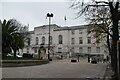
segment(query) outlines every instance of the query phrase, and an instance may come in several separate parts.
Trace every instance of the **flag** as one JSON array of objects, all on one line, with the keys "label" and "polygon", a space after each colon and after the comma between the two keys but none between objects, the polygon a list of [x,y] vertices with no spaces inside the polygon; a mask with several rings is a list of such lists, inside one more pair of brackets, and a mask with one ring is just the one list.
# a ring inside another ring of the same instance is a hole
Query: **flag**
[{"label": "flag", "polygon": [[66,21],[67,20],[65,15],[64,20]]}]

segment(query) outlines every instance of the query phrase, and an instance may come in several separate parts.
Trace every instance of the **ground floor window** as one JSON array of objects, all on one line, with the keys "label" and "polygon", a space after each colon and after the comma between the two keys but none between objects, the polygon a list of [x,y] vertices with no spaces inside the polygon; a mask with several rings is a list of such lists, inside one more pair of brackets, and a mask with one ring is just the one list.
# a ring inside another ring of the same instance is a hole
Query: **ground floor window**
[{"label": "ground floor window", "polygon": [[91,53],[91,47],[88,47],[88,53]]},{"label": "ground floor window", "polygon": [[72,47],[71,50],[72,53],[74,53],[74,47]]},{"label": "ground floor window", "polygon": [[100,47],[96,47],[96,52],[99,53],[100,53]]},{"label": "ground floor window", "polygon": [[34,52],[37,53],[37,48],[34,48]]},{"label": "ground floor window", "polygon": [[60,46],[58,49],[58,53],[62,53],[62,48]]},{"label": "ground floor window", "polygon": [[79,47],[79,52],[82,53],[83,53],[83,48],[81,47]]},{"label": "ground floor window", "polygon": [[29,53],[29,48],[27,48],[27,53]]}]

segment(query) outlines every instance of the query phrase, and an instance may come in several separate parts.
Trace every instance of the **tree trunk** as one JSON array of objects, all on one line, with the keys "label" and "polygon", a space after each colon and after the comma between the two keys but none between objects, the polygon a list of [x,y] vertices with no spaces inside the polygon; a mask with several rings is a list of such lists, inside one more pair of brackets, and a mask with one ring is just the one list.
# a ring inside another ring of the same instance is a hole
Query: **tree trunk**
[{"label": "tree trunk", "polygon": [[[117,77],[117,40],[119,40],[118,27],[118,22],[117,18],[113,18],[113,29],[112,27],[113,31],[112,42],[112,50],[111,59],[111,63],[114,73],[114,77],[118,78]],[[115,15],[114,14],[114,16],[115,16]]]},{"label": "tree trunk", "polygon": [[14,57],[16,57],[16,50],[14,50]]},{"label": "tree trunk", "polygon": [[119,14],[118,10],[119,2],[116,2],[115,6],[113,6],[113,2],[109,2],[109,4],[111,15],[111,19],[113,23],[112,30],[113,34],[112,39],[112,47],[111,60],[111,65],[114,72],[114,76],[115,80],[118,80],[118,76],[117,71],[118,70],[117,67],[117,40],[119,40],[119,33],[118,26],[119,18],[118,14]]},{"label": "tree trunk", "polygon": [[107,43],[108,47],[109,55],[111,55],[111,45],[109,44],[111,44],[109,40],[109,34],[107,34]]}]

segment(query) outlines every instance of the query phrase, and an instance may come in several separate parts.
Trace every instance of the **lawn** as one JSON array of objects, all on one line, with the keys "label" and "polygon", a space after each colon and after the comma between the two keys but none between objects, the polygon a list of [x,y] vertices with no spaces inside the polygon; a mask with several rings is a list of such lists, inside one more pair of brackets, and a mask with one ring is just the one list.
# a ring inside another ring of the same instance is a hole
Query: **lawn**
[{"label": "lawn", "polygon": [[29,66],[40,65],[49,63],[49,60],[45,59],[47,60],[42,60],[35,58],[19,58],[15,57],[17,58],[11,57],[5,57],[7,58],[3,58],[2,61],[2,67],[16,67]]}]

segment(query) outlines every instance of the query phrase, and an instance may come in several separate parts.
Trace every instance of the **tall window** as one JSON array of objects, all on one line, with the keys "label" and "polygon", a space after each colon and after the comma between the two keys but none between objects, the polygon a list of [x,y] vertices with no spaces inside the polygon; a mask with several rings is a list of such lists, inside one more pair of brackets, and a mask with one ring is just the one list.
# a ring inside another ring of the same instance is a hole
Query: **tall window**
[{"label": "tall window", "polygon": [[100,53],[100,47],[96,47],[96,52],[99,53]]},{"label": "tall window", "polygon": [[74,53],[74,47],[72,47],[71,50],[72,53]]},{"label": "tall window", "polygon": [[34,53],[37,53],[37,48],[34,48]]},{"label": "tall window", "polygon": [[36,45],[38,45],[39,39],[40,38],[36,37]]},{"label": "tall window", "polygon": [[32,39],[28,38],[28,45],[30,45],[31,40]]},{"label": "tall window", "polygon": [[91,37],[88,37],[88,44],[91,44]]},{"label": "tall window", "polygon": [[88,53],[91,53],[91,47],[88,47]]},{"label": "tall window", "polygon": [[91,32],[88,28],[87,30],[87,34],[91,33]]},{"label": "tall window", "polygon": [[27,48],[27,53],[29,53],[29,48]]},{"label": "tall window", "polygon": [[50,44],[52,44],[52,36],[50,36]]},{"label": "tall window", "polygon": [[79,44],[83,44],[83,42],[82,37],[79,37]]},{"label": "tall window", "polygon": [[79,47],[79,52],[82,53],[83,53],[83,48],[81,47]]},{"label": "tall window", "polygon": [[71,34],[75,34],[75,30],[71,30]]},{"label": "tall window", "polygon": [[42,40],[42,44],[45,44],[45,37],[43,35]]},{"label": "tall window", "polygon": [[82,29],[80,29],[79,32],[79,34],[82,34]]},{"label": "tall window", "polygon": [[73,37],[71,40],[71,44],[74,44],[75,43],[75,39]]},{"label": "tall window", "polygon": [[63,39],[62,35],[59,35],[59,44],[63,44]]}]

